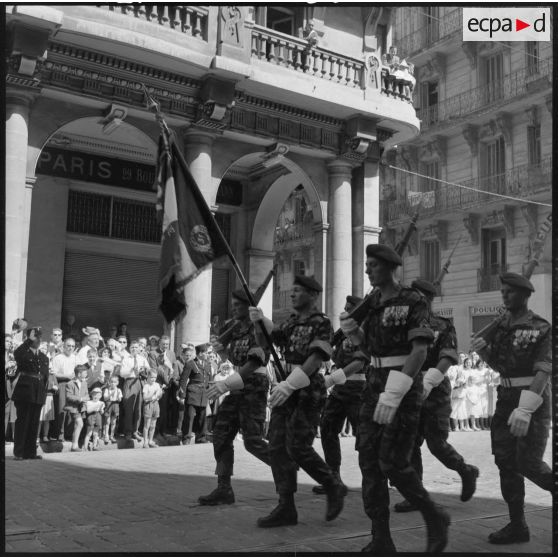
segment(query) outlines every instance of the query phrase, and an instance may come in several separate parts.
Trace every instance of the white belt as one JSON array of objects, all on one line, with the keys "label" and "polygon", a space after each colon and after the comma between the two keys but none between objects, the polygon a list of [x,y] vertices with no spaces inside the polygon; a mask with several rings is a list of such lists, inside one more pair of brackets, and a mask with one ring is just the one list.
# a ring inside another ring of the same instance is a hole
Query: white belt
[{"label": "white belt", "polygon": [[528,377],[518,377],[506,378],[500,377],[500,385],[505,388],[516,387],[521,387],[530,386],[533,380],[533,376]]},{"label": "white belt", "polygon": [[371,356],[370,364],[375,368],[386,368],[396,366],[400,366],[404,365],[409,355],[402,355],[400,356],[395,356],[381,357]]},{"label": "white belt", "polygon": [[354,374],[348,377],[347,378],[347,382],[352,381],[364,381],[366,380],[366,376],[364,373],[360,373],[358,374]]}]

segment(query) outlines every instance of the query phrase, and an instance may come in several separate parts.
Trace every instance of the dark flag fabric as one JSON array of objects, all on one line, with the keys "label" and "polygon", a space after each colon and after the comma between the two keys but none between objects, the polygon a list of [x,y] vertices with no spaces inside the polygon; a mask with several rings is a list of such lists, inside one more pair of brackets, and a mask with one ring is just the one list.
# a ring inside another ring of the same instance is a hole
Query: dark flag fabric
[{"label": "dark flag fabric", "polygon": [[184,287],[212,262],[228,254],[229,249],[220,231],[202,194],[185,163],[171,134],[162,133],[159,139],[158,164],[156,175],[157,199],[157,212],[162,228],[161,252],[159,282],[161,294],[160,309],[168,323],[187,310]]}]

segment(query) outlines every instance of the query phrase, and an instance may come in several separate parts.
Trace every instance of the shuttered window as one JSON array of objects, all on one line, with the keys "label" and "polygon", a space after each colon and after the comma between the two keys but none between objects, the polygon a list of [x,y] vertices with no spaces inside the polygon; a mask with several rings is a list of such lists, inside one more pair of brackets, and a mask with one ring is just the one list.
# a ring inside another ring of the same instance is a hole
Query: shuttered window
[{"label": "shuttered window", "polygon": [[140,336],[161,335],[164,320],[158,309],[159,300],[158,287],[158,262],[101,255],[72,252],[66,252],[64,274],[62,315],[74,314],[76,320],[73,329],[81,333],[83,327],[90,326],[99,328],[103,337],[107,337],[111,325],[117,325],[122,322],[126,322],[132,338]]},{"label": "shuttered window", "polygon": [[220,321],[222,323],[229,318],[229,293],[230,269],[221,269],[213,267],[212,274],[212,284],[211,307],[211,316],[219,315]]}]

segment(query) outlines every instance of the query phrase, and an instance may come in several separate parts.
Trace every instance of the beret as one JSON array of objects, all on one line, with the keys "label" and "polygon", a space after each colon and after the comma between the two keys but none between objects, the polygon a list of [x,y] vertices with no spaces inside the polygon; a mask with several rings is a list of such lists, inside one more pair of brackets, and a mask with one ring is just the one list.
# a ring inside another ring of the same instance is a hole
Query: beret
[{"label": "beret", "polygon": [[[232,297],[243,302],[250,304],[250,302],[248,298],[244,289],[238,289],[232,292]],[[254,294],[251,290],[250,292],[253,298],[254,298]]]},{"label": "beret", "polygon": [[369,244],[366,248],[366,257],[372,257],[391,263],[398,265],[402,265],[402,260],[400,256],[393,249],[386,245],[382,244]]},{"label": "beret", "polygon": [[322,286],[315,280],[313,276],[296,275],[294,279],[293,284],[302,286],[312,291],[318,292],[322,292]]},{"label": "beret", "polygon": [[350,295],[349,294],[346,298],[346,302],[353,305],[353,306],[357,306],[364,300],[361,298],[356,296]]},{"label": "beret", "polygon": [[411,283],[411,287],[431,296],[436,296],[437,293],[436,288],[431,282],[421,279],[417,279]]},{"label": "beret", "polygon": [[208,343],[202,343],[204,344],[197,345],[195,348],[196,352],[206,352],[211,345]]},{"label": "beret", "polygon": [[513,287],[522,288],[530,291],[531,292],[536,292],[532,284],[528,279],[518,273],[507,272],[500,275],[500,280],[502,284],[507,284]]}]

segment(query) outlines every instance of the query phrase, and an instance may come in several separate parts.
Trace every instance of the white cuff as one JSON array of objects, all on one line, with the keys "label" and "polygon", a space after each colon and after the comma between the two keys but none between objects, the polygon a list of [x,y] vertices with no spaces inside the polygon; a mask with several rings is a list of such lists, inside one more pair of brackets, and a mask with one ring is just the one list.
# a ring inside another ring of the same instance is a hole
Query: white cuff
[{"label": "white cuff", "polygon": [[243,380],[241,376],[238,372],[235,372],[225,380],[225,386],[230,390],[239,390],[244,388],[244,384]]},{"label": "white cuff", "polygon": [[398,406],[405,395],[410,389],[413,383],[413,378],[399,371],[391,370],[390,371],[386,384],[382,399],[382,403],[389,406]]},{"label": "white cuff", "polygon": [[337,385],[341,385],[345,383],[347,379],[343,369],[339,368],[330,373],[330,376],[333,382],[333,384]]},{"label": "white cuff", "polygon": [[286,380],[288,386],[294,390],[298,390],[307,387],[310,383],[310,379],[307,375],[302,368],[297,366],[292,371],[289,375]]},{"label": "white cuff", "polygon": [[522,390],[519,401],[518,408],[524,409],[531,413],[535,412],[540,406],[543,402],[542,397],[530,390]]},{"label": "white cuff", "polygon": [[444,375],[441,371],[436,368],[429,368],[427,372],[424,375],[423,379],[423,383],[431,385],[432,387],[436,387],[440,385],[444,379]]}]

